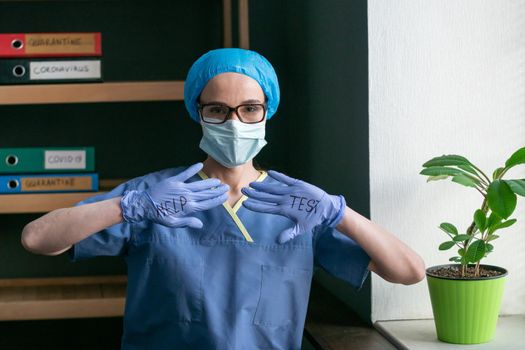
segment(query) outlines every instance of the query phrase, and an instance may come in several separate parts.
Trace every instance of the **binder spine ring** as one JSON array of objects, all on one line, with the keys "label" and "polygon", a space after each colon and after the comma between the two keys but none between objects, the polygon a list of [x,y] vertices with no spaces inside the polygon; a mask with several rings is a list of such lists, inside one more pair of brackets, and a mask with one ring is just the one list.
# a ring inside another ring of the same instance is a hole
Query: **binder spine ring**
[{"label": "binder spine ring", "polygon": [[22,40],[20,39],[14,39],[11,43],[12,48],[19,50],[23,48],[24,44]]},{"label": "binder spine ring", "polygon": [[9,166],[14,166],[18,164],[18,157],[15,155],[8,155],[5,160],[5,163]]},{"label": "binder spine ring", "polygon": [[15,179],[8,181],[7,186],[10,189],[15,189],[19,187],[19,181]]},{"label": "binder spine ring", "polygon": [[21,65],[17,65],[13,68],[12,72],[15,77],[23,77],[25,75],[26,71],[25,67]]}]

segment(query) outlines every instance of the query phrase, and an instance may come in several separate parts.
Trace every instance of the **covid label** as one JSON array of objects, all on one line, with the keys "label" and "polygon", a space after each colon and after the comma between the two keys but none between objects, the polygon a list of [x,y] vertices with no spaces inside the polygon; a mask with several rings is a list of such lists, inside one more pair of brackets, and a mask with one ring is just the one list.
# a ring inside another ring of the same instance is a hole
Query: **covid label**
[{"label": "covid label", "polygon": [[74,151],[45,151],[45,169],[86,169],[86,151],[82,150]]}]

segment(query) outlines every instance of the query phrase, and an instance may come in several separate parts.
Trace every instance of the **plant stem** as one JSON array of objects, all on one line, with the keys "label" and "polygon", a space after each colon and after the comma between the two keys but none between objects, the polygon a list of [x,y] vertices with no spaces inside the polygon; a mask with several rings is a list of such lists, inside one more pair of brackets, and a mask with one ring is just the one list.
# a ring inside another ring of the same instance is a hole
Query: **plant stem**
[{"label": "plant stem", "polygon": [[490,184],[491,181],[486,174],[477,167],[474,164],[470,163],[471,166],[481,174],[483,175],[488,182],[487,185]]},{"label": "plant stem", "polygon": [[[465,244],[464,247],[464,254],[466,254],[470,243],[474,233],[476,229],[475,221],[473,221],[467,230],[467,235],[472,236]],[[481,209],[485,215],[485,217],[488,210],[488,201],[487,197],[485,197],[481,207]],[[478,277],[479,275],[479,266],[480,262],[479,260],[476,264],[475,271],[475,276]],[[462,277],[465,277],[466,265],[462,265]],[[483,240],[483,232],[480,231],[482,236],[481,237]]]},{"label": "plant stem", "polygon": [[[482,205],[482,211],[483,211],[485,215],[488,211],[488,205],[487,198],[485,195],[485,199]],[[475,276],[479,278],[479,272],[481,259],[477,262],[475,266]],[[504,168],[497,178],[497,179],[501,179],[503,176],[508,170],[508,168]],[[481,239],[486,243],[485,241],[488,237],[488,233],[486,236],[482,232]],[[485,176],[487,175],[482,174]],[[472,166],[476,167],[473,165],[472,165]],[[481,172],[479,169],[478,170]]]},{"label": "plant stem", "polygon": [[482,197],[486,197],[486,195],[481,189],[476,186],[475,185],[476,190],[482,195],[484,196]]},{"label": "plant stem", "polygon": [[497,178],[497,179],[501,179],[505,173],[510,169],[508,168],[504,168]]}]

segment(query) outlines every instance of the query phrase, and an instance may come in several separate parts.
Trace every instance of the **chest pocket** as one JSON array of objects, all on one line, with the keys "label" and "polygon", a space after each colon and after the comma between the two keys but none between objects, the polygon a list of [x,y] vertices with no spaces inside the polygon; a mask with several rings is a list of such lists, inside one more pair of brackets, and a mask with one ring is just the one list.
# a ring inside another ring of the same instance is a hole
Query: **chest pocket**
[{"label": "chest pocket", "polygon": [[147,260],[149,272],[148,277],[148,284],[149,296],[155,304],[159,303],[159,310],[150,310],[155,313],[157,318],[171,321],[186,322],[196,322],[201,320],[202,313],[204,265],[200,263],[184,261],[169,257],[155,257]]},{"label": "chest pocket", "polygon": [[256,325],[264,327],[294,327],[299,323],[303,323],[306,316],[310,287],[313,271],[293,268],[263,265],[261,268],[261,286],[259,298],[253,322]]},{"label": "chest pocket", "polygon": [[204,263],[200,257],[191,251],[192,244],[188,241],[192,234],[186,230],[175,230],[155,225],[148,230],[147,234],[136,235],[134,242],[134,254],[137,265],[143,264],[141,276],[139,276],[141,286],[145,291],[145,297],[142,303],[148,305],[137,305],[143,312],[151,316],[157,326],[166,322],[197,322],[202,320],[204,268]]}]

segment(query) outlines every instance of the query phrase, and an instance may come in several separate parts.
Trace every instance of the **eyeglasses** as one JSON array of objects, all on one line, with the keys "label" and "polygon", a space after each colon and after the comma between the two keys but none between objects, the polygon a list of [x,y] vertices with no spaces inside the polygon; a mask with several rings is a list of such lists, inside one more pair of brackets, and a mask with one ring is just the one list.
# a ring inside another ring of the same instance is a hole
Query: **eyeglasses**
[{"label": "eyeglasses", "polygon": [[230,107],[224,104],[219,104],[215,103],[213,104],[208,104],[198,105],[199,115],[204,122],[214,124],[219,124],[223,123],[231,117],[232,111],[236,113],[240,121],[244,123],[251,124],[258,123],[264,120],[266,113],[266,104],[242,104],[235,107]]}]

